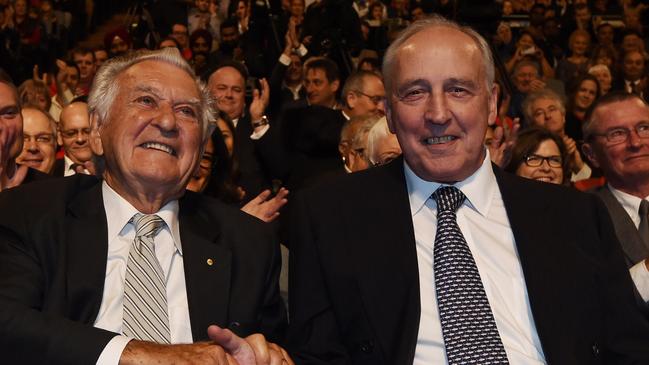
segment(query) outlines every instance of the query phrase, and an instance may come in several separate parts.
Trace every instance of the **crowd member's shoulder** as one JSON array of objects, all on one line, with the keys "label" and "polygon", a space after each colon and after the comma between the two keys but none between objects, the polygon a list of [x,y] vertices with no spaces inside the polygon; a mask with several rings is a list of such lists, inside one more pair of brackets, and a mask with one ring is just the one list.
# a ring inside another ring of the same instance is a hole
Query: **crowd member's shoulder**
[{"label": "crowd member's shoulder", "polygon": [[30,179],[17,187],[5,190],[0,193],[0,207],[3,207],[13,202],[20,202],[19,206],[23,206],[32,208],[39,207],[46,209],[58,203],[65,203],[80,192],[98,184],[101,180],[94,176],[80,174],[67,178],[59,178],[51,176],[30,168],[26,178]]}]

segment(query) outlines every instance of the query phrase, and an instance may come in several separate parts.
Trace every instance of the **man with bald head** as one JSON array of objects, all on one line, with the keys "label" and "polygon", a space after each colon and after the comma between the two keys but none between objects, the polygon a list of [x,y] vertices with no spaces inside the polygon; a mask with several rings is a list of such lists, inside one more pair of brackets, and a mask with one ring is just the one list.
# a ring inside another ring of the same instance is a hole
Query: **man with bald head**
[{"label": "man with bald head", "polygon": [[31,107],[26,107],[22,109],[23,123],[23,150],[16,160],[19,164],[28,166],[46,174],[50,174],[53,170],[56,159],[56,126],[54,121],[49,114],[37,108]]},{"label": "man with bald head", "polygon": [[88,167],[91,162],[92,154],[89,143],[90,125],[88,107],[86,103],[81,101],[71,103],[64,108],[60,115],[59,128],[57,136],[58,142],[63,148],[65,154],[63,160],[58,160],[53,173],[56,176],[70,176],[79,173],[89,174]]},{"label": "man with bald head", "polygon": [[347,174],[324,185],[298,193],[293,199],[290,244],[290,351],[297,364],[597,364],[649,363],[649,324],[635,305],[633,289],[607,210],[597,197],[554,185],[536,182],[504,173],[490,161],[490,155],[483,142],[489,124],[496,122],[497,106],[493,59],[487,42],[477,32],[437,16],[413,23],[389,46],[382,66],[386,84],[386,113],[389,130],[396,134],[403,155],[384,165],[354,174]]}]

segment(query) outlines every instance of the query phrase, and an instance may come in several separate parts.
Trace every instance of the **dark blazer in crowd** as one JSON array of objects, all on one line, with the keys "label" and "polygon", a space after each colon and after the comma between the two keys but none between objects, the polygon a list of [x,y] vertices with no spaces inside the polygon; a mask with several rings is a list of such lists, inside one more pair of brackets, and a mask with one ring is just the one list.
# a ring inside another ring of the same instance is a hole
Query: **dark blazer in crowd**
[{"label": "dark blazer in crowd", "polygon": [[[101,305],[107,260],[107,224],[102,198],[101,181],[94,177],[77,175],[64,179],[51,179],[44,184],[35,183],[0,193],[0,351],[3,355],[2,363],[13,364],[73,363],[78,364],[93,364],[115,333],[92,327]],[[244,213],[204,196],[188,192],[179,201],[179,224],[183,250],[184,273],[193,341],[208,340],[206,328],[211,324],[228,327],[242,337],[260,331],[274,342],[282,339],[286,316],[277,283],[280,267],[280,249],[267,226]],[[213,259],[214,265],[208,265],[207,259]]]},{"label": "dark blazer in crowd", "polygon": [[[420,294],[416,246],[402,157],[387,165],[352,174],[294,196],[292,210],[289,350],[296,364],[386,364],[411,364],[414,357],[420,323]],[[633,286],[623,260],[607,210],[597,197],[554,185],[524,179],[505,173],[493,167],[514,236],[537,332],[547,364],[624,364],[649,362],[649,325],[637,308],[633,295]]]}]

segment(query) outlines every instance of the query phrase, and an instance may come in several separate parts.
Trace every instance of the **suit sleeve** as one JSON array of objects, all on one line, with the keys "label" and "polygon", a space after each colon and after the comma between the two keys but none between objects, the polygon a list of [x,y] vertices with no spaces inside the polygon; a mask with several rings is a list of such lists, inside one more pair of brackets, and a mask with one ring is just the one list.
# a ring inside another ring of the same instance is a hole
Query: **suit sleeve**
[{"label": "suit sleeve", "polygon": [[289,310],[290,318],[289,323],[288,348],[296,364],[347,364],[351,363],[346,349],[341,341],[341,337],[336,318],[329,296],[327,286],[318,255],[317,247],[319,243],[315,234],[312,218],[307,205],[302,196],[298,195],[295,199],[291,212],[291,231],[290,240],[291,244],[289,280]]},{"label": "suit sleeve", "polygon": [[58,312],[62,309],[55,304],[51,306],[46,305],[45,297],[54,293],[48,293],[48,280],[52,279],[46,274],[41,261],[48,259],[40,254],[48,250],[39,250],[29,242],[26,232],[34,228],[23,218],[12,212],[7,212],[7,207],[16,206],[4,199],[0,199],[0,205],[5,211],[0,214],[0,351],[3,357],[2,362],[9,364],[94,364],[105,346],[116,334],[63,318]]}]

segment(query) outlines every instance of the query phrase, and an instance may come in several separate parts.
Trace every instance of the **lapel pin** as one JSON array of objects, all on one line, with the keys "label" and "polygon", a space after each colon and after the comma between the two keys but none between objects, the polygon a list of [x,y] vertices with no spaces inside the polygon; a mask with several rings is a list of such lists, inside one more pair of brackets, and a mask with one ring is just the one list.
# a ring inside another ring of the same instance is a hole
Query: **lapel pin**
[{"label": "lapel pin", "polygon": [[209,258],[208,258],[206,262],[207,262],[207,265],[212,266],[214,262],[213,263],[213,259]]}]

